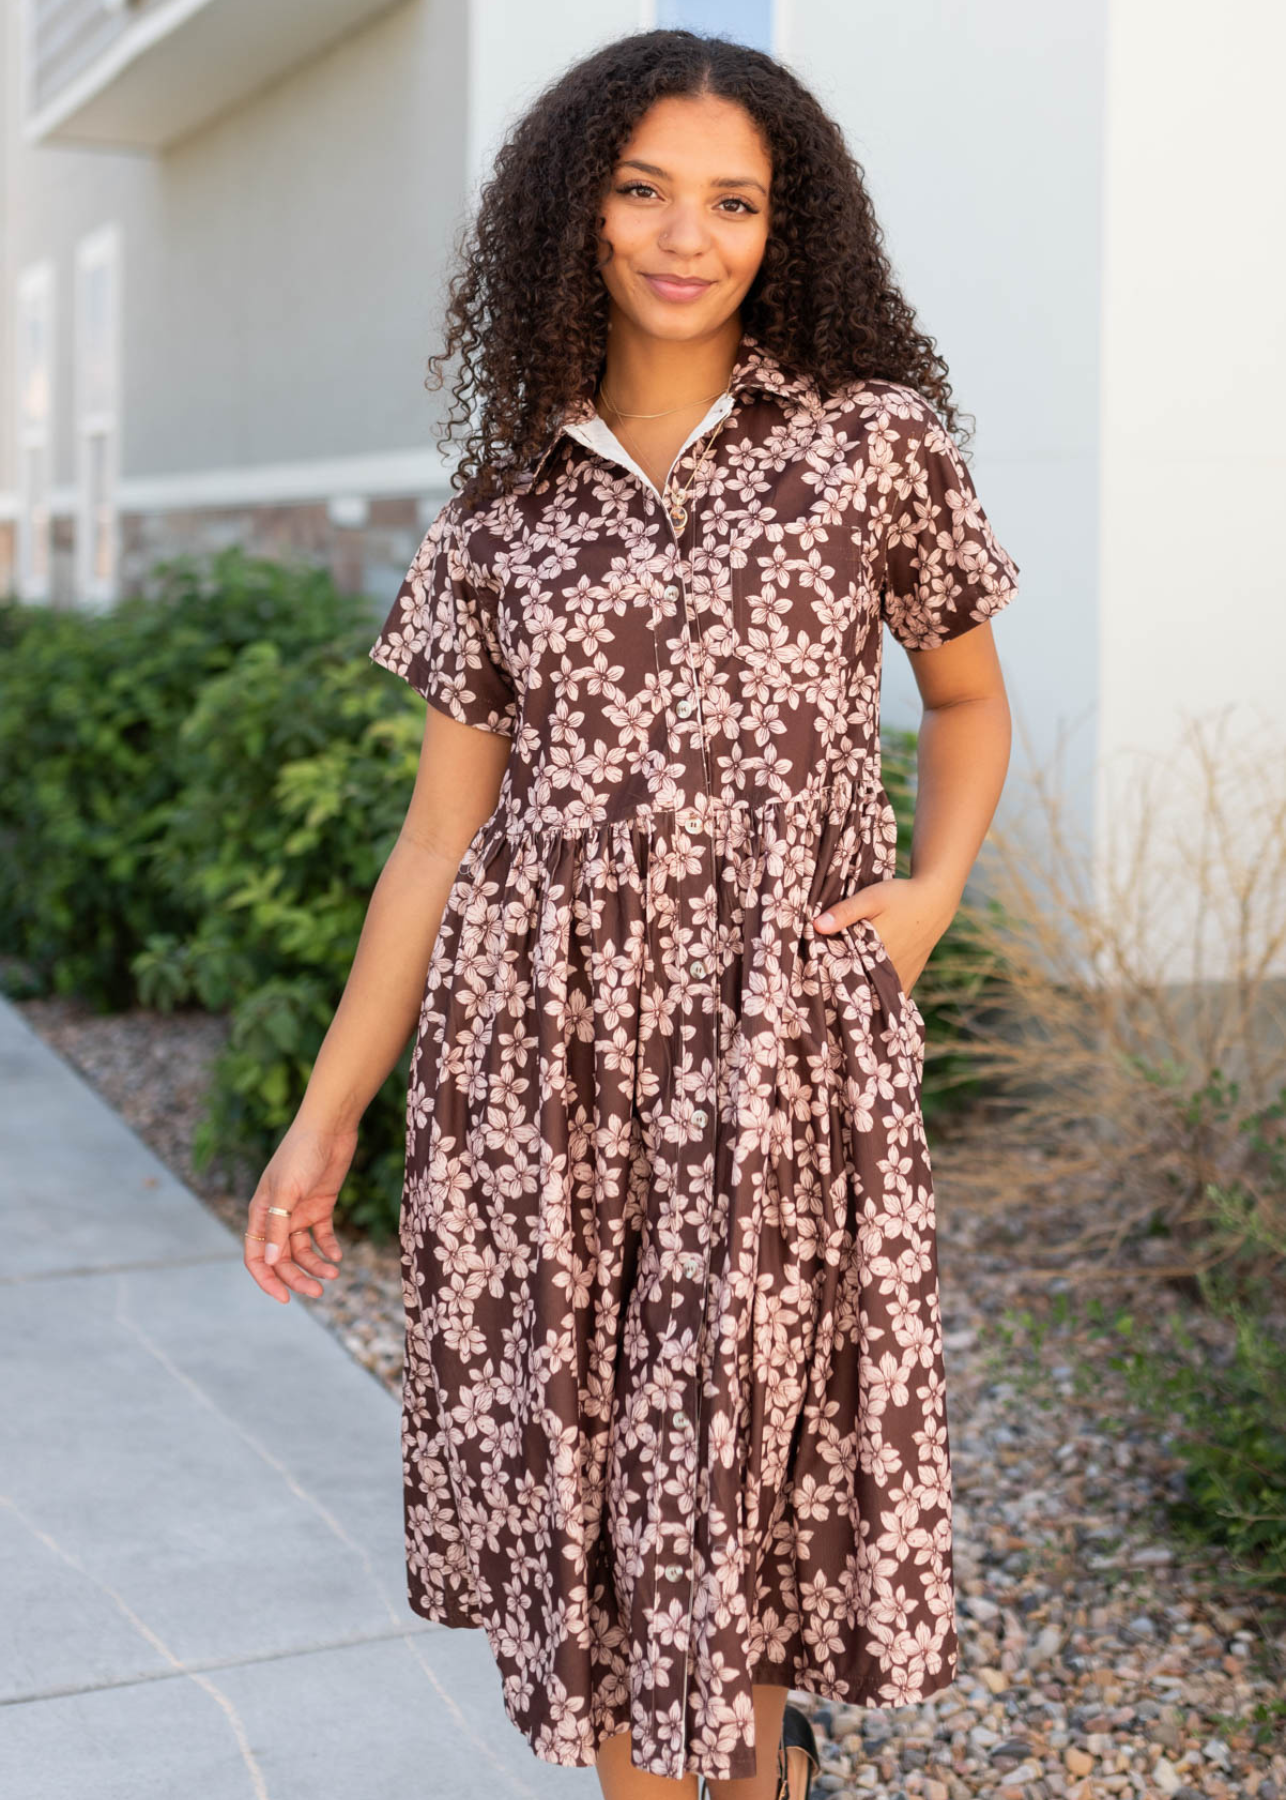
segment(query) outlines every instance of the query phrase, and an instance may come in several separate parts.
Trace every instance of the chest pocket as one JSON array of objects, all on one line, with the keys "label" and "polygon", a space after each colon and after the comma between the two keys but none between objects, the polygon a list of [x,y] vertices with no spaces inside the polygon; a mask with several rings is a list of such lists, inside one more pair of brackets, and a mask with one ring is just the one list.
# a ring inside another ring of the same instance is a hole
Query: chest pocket
[{"label": "chest pocket", "polygon": [[734,526],[729,540],[729,557],[734,659],[760,684],[818,690],[847,666],[853,654],[860,609],[857,559],[849,530],[824,500],[808,511],[765,509]]}]

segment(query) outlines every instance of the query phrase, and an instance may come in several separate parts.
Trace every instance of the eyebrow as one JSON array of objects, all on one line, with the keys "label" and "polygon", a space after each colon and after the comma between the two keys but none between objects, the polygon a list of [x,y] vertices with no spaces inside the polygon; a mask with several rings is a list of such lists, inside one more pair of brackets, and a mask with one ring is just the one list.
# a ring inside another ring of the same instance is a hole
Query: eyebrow
[{"label": "eyebrow", "polygon": [[[749,176],[723,177],[713,179],[710,185],[719,188],[754,187],[767,197],[767,191],[759,181]],[[617,167],[633,167],[663,179],[668,179],[667,172],[657,166],[635,159],[622,159]]]}]

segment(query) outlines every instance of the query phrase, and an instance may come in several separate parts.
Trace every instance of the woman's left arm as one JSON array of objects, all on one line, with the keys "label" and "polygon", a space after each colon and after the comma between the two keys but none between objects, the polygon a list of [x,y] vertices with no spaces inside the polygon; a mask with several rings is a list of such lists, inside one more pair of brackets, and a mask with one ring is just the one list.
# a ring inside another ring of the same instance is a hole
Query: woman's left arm
[{"label": "woman's left arm", "polygon": [[909,995],[934,946],[950,924],[1000,798],[1010,758],[1012,730],[1008,700],[990,622],[984,622],[933,649],[907,652],[924,708],[918,739],[917,782],[909,876],[874,882],[835,903],[813,921],[817,931],[835,930],[868,916],[875,924],[904,990]]}]

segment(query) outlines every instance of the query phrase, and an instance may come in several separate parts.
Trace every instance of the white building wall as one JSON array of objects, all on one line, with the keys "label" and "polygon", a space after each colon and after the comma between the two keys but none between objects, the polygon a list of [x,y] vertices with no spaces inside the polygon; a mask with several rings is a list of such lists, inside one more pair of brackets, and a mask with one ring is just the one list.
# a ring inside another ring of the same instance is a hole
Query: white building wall
[{"label": "white building wall", "polygon": [[640,28],[640,0],[560,0],[560,4],[533,4],[519,0],[465,0],[468,28],[468,203],[476,206],[476,194],[512,124],[536,98],[541,90],[567,67],[601,45]]},{"label": "white building wall", "polygon": [[[782,53],[840,123],[868,184],[898,282],[949,367],[954,403],[977,423],[969,449],[970,470],[999,536],[1020,566],[1021,597],[992,627],[1009,682],[1016,731],[1015,764],[1057,765],[1081,829],[1089,833],[1098,666],[1097,539],[1102,92],[1107,0],[1088,0],[1076,8],[1032,7],[1010,0],[960,6],[949,0],[788,0]],[[914,725],[920,706],[908,663],[891,643],[886,663],[884,717],[892,725]]]},{"label": "white building wall", "polygon": [[429,444],[439,403],[423,387],[441,273],[461,203],[466,139],[463,10],[442,4],[410,4],[387,13],[159,158],[153,228],[148,234],[147,267],[135,270],[130,320],[131,406],[125,434],[125,474],[141,478],[391,452]]},{"label": "white building wall", "polygon": [[[1143,766],[1172,764],[1186,720],[1226,713],[1230,745],[1258,746],[1281,780],[1286,666],[1286,580],[1276,547],[1281,531],[1286,457],[1281,422],[1286,413],[1286,165],[1280,87],[1286,59],[1286,12],[1255,0],[1237,0],[1217,13],[1188,0],[1116,0],[1111,17],[1107,82],[1105,264],[1101,303],[1103,337],[1099,693],[1103,821],[1118,838],[1127,837],[1135,782]],[[1186,829],[1195,840],[1197,815],[1189,813]]]}]

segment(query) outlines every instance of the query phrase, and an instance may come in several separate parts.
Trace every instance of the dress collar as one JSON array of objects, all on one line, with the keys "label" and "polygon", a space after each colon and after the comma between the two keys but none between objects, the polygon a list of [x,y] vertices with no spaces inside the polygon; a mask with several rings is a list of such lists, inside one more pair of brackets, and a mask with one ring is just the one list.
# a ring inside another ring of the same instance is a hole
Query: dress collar
[{"label": "dress collar", "polygon": [[[789,375],[780,362],[756,336],[743,331],[727,388],[735,400],[756,392],[777,399],[784,407],[803,406],[816,418],[822,417],[821,400],[814,382],[808,375]],[[571,401],[560,415],[547,444],[531,471],[530,482],[534,485],[549,458],[571,426],[585,423],[598,417],[592,396],[584,394]]]}]

